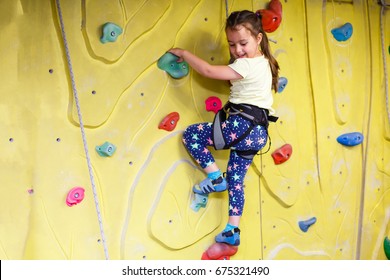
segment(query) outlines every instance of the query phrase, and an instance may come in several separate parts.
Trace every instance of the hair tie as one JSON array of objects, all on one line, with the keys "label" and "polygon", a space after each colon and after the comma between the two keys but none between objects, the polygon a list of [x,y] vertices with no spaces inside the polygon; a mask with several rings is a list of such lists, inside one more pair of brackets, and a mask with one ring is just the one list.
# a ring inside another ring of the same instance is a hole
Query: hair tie
[{"label": "hair tie", "polygon": [[261,10],[257,10],[255,13],[257,17],[261,20],[262,18],[260,11]]}]

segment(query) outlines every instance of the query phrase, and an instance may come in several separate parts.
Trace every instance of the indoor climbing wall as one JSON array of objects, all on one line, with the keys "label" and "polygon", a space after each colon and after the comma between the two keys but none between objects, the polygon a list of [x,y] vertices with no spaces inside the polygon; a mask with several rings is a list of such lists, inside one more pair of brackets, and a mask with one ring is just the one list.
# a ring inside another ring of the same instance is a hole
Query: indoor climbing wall
[{"label": "indoor climbing wall", "polygon": [[[390,38],[389,1],[365,0],[291,1],[245,0],[222,1],[186,0],[105,1],[101,0],[59,1],[0,1],[0,53],[2,82],[0,86],[1,171],[0,182],[0,259],[199,259],[226,224],[228,204],[227,193],[211,194],[207,197],[195,197],[190,189],[205,176],[184,148],[181,138],[183,130],[190,124],[213,120],[216,111],[227,101],[229,90],[228,82],[209,80],[197,74],[185,63],[178,63],[166,53],[172,47],[186,48],[212,64],[226,64],[230,60],[223,26],[228,13],[237,10],[261,10],[273,53],[281,67],[278,92],[274,96],[274,104],[279,120],[270,124],[271,146],[269,152],[255,157],[245,180],[246,203],[241,227],[241,244],[233,259],[390,259],[390,119],[388,93],[388,67],[390,60]],[[212,151],[218,164],[223,168],[227,165],[228,151]]]}]

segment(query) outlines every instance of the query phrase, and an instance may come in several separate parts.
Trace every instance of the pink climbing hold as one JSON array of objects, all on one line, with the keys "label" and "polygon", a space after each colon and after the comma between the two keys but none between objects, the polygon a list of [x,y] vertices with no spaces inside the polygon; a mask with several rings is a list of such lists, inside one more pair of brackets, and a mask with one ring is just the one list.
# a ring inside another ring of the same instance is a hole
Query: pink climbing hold
[{"label": "pink climbing hold", "polygon": [[85,190],[81,187],[75,187],[69,191],[67,196],[66,201],[67,205],[70,207],[79,203],[84,199],[84,194]]},{"label": "pink climbing hold", "polygon": [[211,96],[205,100],[206,110],[209,111],[214,111],[212,112],[217,113],[222,107],[222,102],[219,98],[215,96]]},{"label": "pink climbing hold", "polygon": [[286,144],[284,145],[273,152],[272,155],[275,164],[279,164],[283,163],[288,160],[291,156],[292,152],[292,147],[290,144]]}]

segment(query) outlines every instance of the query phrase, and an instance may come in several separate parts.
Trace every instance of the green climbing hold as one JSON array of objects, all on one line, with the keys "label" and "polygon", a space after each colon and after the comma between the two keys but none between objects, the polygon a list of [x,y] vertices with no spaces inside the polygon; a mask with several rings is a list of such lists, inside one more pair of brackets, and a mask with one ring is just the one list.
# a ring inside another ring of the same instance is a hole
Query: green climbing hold
[{"label": "green climbing hold", "polygon": [[190,207],[193,211],[197,212],[201,209],[199,208],[205,208],[207,204],[208,200],[208,194],[199,194],[195,193],[194,195],[195,195]]},{"label": "green climbing hold", "polygon": [[116,147],[112,144],[108,142],[106,142],[100,146],[96,146],[96,150],[100,156],[105,157],[112,156],[116,149]]},{"label": "green climbing hold", "polygon": [[168,52],[167,52],[159,59],[157,65],[160,69],[165,71],[172,77],[176,79],[178,79],[188,75],[189,71],[189,67],[187,62],[184,61],[180,62],[176,62],[179,58],[173,54]]},{"label": "green climbing hold", "polygon": [[384,248],[385,254],[388,260],[390,260],[390,240],[387,236],[384,240]]},{"label": "green climbing hold", "polygon": [[100,39],[101,43],[114,42],[116,41],[119,35],[123,32],[121,27],[120,27],[114,23],[109,22],[105,24],[104,23],[102,30],[102,35]]}]

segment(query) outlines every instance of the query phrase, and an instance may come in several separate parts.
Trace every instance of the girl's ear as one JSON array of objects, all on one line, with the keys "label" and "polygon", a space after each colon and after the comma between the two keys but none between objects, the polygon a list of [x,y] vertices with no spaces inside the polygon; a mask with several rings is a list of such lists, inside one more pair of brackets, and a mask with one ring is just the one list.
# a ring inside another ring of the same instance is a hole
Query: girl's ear
[{"label": "girl's ear", "polygon": [[260,32],[257,36],[257,43],[259,46],[261,42],[263,37],[263,34]]}]

